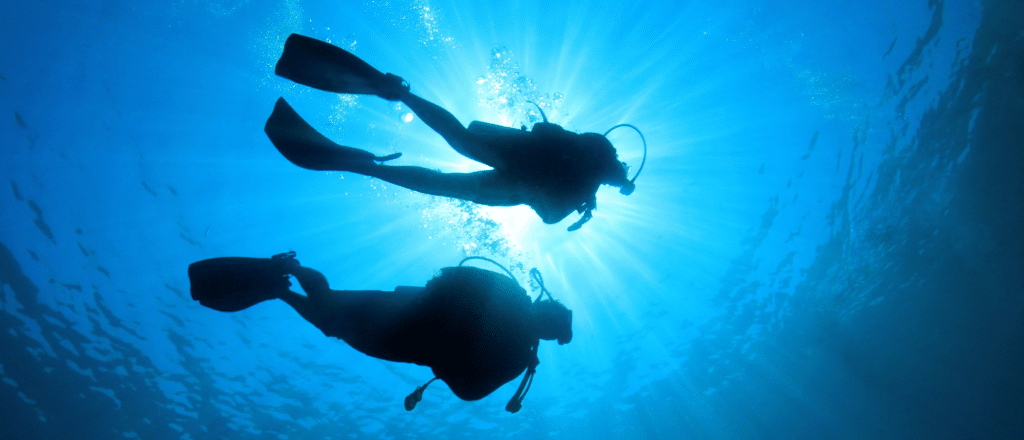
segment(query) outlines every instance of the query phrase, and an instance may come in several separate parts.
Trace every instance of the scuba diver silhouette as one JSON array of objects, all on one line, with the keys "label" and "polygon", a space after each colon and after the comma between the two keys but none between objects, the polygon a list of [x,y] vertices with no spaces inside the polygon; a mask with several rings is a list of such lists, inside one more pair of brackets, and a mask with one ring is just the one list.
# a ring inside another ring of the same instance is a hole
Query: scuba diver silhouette
[{"label": "scuba diver silhouette", "polygon": [[[459,398],[470,401],[481,399],[526,371],[518,390],[505,407],[510,412],[517,413],[530,386],[538,364],[537,351],[540,340],[557,340],[561,346],[572,340],[572,312],[559,302],[552,299],[536,269],[531,270],[531,275],[541,288],[541,294],[533,301],[507,270],[508,276],[475,267],[461,266],[469,259],[487,259],[479,257],[466,258],[458,267],[446,267],[423,287],[398,286],[392,291],[364,291],[332,290],[321,272],[300,265],[292,251],[268,258],[222,257],[193,262],[188,269],[192,297],[206,307],[225,312],[240,311],[266,300],[280,299],[292,306],[301,316],[328,336],[341,339],[358,351],[383,360],[429,366],[436,377],[418,388],[405,399],[406,410],[413,409],[427,386],[436,379],[444,381]],[[289,274],[297,279],[306,295],[290,291]]]},{"label": "scuba diver silhouette", "polygon": [[265,126],[265,132],[281,154],[294,164],[307,169],[323,171],[347,171],[377,178],[422,193],[465,200],[484,205],[503,206],[528,205],[548,224],[558,223],[574,211],[584,214],[569,230],[577,230],[592,217],[592,211],[597,207],[596,192],[601,184],[619,187],[622,194],[631,195],[646,158],[646,143],[644,139],[644,159],[636,176],[629,180],[625,163],[618,161],[616,150],[605,136],[618,127],[632,128],[642,135],[636,127],[628,124],[617,125],[603,135],[595,133],[572,133],[544,119],[529,131],[474,121],[466,129],[450,112],[410,92],[409,84],[394,74],[384,74],[349,52],[327,43],[293,33],[286,41],[284,51],[275,68],[275,73],[294,82],[322,90],[339,93],[375,95],[390,101],[401,101],[461,155],[489,166],[494,169],[470,173],[447,173],[415,166],[390,166],[383,163],[400,157],[401,153],[381,157],[364,150],[339,145],[320,134],[297,114],[283,98],[279,98]]}]

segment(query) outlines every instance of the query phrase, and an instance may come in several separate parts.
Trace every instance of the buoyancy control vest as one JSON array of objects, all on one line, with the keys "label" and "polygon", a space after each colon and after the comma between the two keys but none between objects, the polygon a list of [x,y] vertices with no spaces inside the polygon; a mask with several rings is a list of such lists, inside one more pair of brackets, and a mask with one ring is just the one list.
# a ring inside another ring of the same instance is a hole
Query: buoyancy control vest
[{"label": "buoyancy control vest", "polygon": [[431,367],[436,377],[445,381],[455,394],[463,400],[479,400],[515,378],[537,361],[534,348],[539,341],[530,328],[530,314],[531,300],[526,291],[512,279],[501,274],[474,267],[463,266],[443,268],[441,274],[428,282],[424,293],[427,297],[421,312],[426,318],[419,328],[430,336],[425,342],[432,347],[426,358],[418,362]]}]

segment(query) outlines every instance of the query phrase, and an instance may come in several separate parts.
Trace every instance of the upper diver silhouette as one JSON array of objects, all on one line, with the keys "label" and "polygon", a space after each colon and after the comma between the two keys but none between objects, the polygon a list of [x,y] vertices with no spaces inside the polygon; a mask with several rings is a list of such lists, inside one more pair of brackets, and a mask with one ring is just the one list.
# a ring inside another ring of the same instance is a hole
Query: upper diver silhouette
[{"label": "upper diver silhouette", "polygon": [[[188,269],[192,297],[206,307],[225,312],[238,311],[267,300],[280,299],[292,306],[300,315],[328,336],[339,338],[358,351],[384,360],[430,366],[436,378],[416,389],[405,401],[406,410],[414,409],[428,383],[442,379],[460,399],[479,400],[526,371],[518,390],[505,408],[514,413],[520,409],[538,364],[537,351],[540,340],[557,340],[560,345],[572,340],[572,311],[552,298],[535,268],[530,274],[541,287],[541,294],[533,301],[512,277],[473,267],[448,267],[423,287],[400,286],[389,292],[331,290],[325,277],[318,271],[300,265],[292,251],[269,258],[223,257],[193,262]],[[305,292],[305,296],[290,290],[289,274],[296,278]]]},{"label": "upper diver silhouette", "polygon": [[320,134],[300,117],[283,98],[279,98],[265,126],[265,132],[282,155],[298,166],[313,170],[347,171],[374,177],[422,193],[465,200],[491,206],[529,205],[547,225],[557,223],[574,211],[584,214],[569,230],[577,230],[590,219],[596,206],[596,191],[602,183],[619,187],[622,194],[629,195],[634,191],[636,177],[629,180],[625,163],[618,161],[616,150],[603,134],[591,133],[572,133],[546,120],[533,126],[531,132],[475,121],[465,128],[450,112],[410,92],[409,84],[394,74],[384,74],[349,52],[325,42],[293,33],[287,40],[283,53],[276,66],[276,74],[300,84],[331,92],[375,95],[390,101],[401,101],[460,154],[494,169],[470,173],[447,173],[415,166],[389,166],[382,163],[398,158],[402,153],[379,157],[365,150],[338,145]]}]

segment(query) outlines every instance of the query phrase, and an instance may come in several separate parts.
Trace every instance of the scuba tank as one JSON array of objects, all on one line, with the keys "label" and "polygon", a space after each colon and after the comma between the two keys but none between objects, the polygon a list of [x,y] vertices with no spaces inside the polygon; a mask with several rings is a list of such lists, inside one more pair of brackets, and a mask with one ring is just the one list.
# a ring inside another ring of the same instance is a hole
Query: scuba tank
[{"label": "scuba tank", "polygon": [[[511,272],[504,266],[488,258],[476,256],[471,256],[463,259],[457,267],[443,268],[441,277],[448,277],[458,279],[453,281],[460,283],[468,281],[473,284],[486,280],[503,288],[520,292],[525,295],[526,291],[519,284]],[[522,403],[532,384],[539,361],[537,357],[538,342],[530,346],[531,358],[527,366],[526,371],[515,394],[506,405],[506,411],[516,414],[522,407]],[[423,397],[423,393],[430,384],[439,378],[435,377],[419,387],[404,399],[404,406],[407,411],[413,410]],[[534,282],[538,284],[540,289],[537,298],[530,302],[536,306],[546,294],[548,301],[555,302],[550,293],[546,288],[539,271],[535,268],[530,270],[530,275]],[[560,345],[570,342],[572,338],[571,324],[572,320],[572,312],[563,306],[560,307],[566,312],[560,316],[568,330],[556,337]],[[489,262],[503,269],[507,276],[477,268],[463,266],[469,260],[481,260]]]},{"label": "scuba tank", "polygon": [[490,123],[478,121],[472,121],[466,129],[472,133],[498,137],[513,136],[521,136],[531,132],[543,136],[547,136],[558,135],[567,133],[565,129],[558,125],[548,121],[545,114],[539,105],[532,101],[525,101],[536,106],[542,117],[542,122],[535,123],[530,131],[527,130],[525,125],[518,129]]},{"label": "scuba tank", "polygon": [[522,136],[528,133],[525,129],[525,125],[522,129],[518,129],[490,123],[478,121],[472,121],[467,128],[471,133],[497,137],[516,136]]}]

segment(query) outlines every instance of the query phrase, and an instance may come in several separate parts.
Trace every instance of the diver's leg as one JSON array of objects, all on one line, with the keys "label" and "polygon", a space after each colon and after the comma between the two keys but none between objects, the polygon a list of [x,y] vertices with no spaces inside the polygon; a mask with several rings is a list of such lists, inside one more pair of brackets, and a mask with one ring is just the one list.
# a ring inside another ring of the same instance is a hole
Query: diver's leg
[{"label": "diver's leg", "polygon": [[319,328],[323,323],[322,318],[317,309],[313,304],[309,297],[297,293],[289,290],[280,294],[279,298],[287,303],[307,321]]},{"label": "diver's leg", "polygon": [[326,321],[323,315],[324,308],[322,304],[331,292],[325,276],[318,271],[307,267],[300,266],[295,259],[288,259],[283,262],[289,265],[287,269],[289,273],[293,275],[306,293],[305,296],[284,288],[277,296],[290,305],[306,320],[320,329]]},{"label": "diver's leg", "polygon": [[379,165],[374,163],[359,163],[349,167],[351,171],[376,178],[421,193],[444,197],[454,198],[491,206],[511,206],[527,203],[518,185],[503,177],[498,171],[490,170],[471,173],[445,173],[420,167]]},{"label": "diver's leg", "polygon": [[318,271],[313,269],[296,264],[289,268],[289,273],[293,275],[307,295],[314,303],[322,301],[328,295],[332,292],[324,275]]},{"label": "diver's leg", "polygon": [[395,336],[401,332],[401,318],[413,299],[421,293],[415,290],[401,292],[327,290],[327,292],[319,291],[319,280],[313,280],[312,290],[307,290],[308,297],[292,291],[281,293],[278,297],[291,306],[306,320],[316,327],[327,336],[341,339],[357,350],[371,356],[386,360],[398,362],[413,362],[414,358],[410,357],[408,343]]},{"label": "diver's leg", "polygon": [[306,320],[315,326],[327,336],[343,339],[351,345],[353,338],[361,337],[358,321],[365,318],[358,300],[359,295],[355,295],[353,291],[341,291],[331,290],[326,279],[321,272],[296,264],[289,268],[290,273],[296,278],[307,295],[301,295],[290,290],[280,294],[279,298],[289,304]]},{"label": "diver's leg", "polygon": [[504,168],[503,160],[483,141],[481,136],[473,133],[466,129],[450,112],[439,106],[411,93],[405,93],[401,100],[426,124],[445,139],[448,144],[459,153],[466,157],[498,169]]}]

